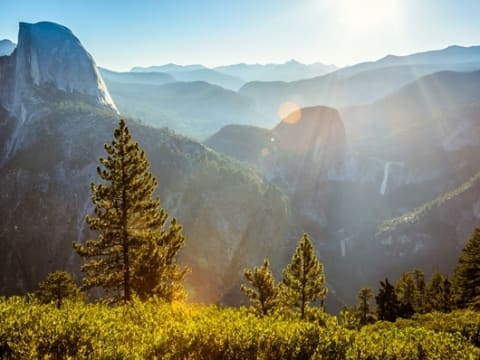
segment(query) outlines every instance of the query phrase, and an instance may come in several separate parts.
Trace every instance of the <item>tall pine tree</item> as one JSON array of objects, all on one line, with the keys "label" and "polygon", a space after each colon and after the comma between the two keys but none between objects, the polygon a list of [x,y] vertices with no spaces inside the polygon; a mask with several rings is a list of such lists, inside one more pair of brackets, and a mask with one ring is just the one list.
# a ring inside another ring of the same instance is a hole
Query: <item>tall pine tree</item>
[{"label": "tall pine tree", "polygon": [[398,316],[400,304],[397,297],[394,286],[388,281],[388,278],[385,278],[385,281],[380,281],[380,288],[378,293],[375,298],[377,306],[377,314],[379,320],[384,320],[394,322]]},{"label": "tall pine tree", "polygon": [[374,322],[375,320],[370,308],[370,301],[373,297],[373,294],[371,288],[361,288],[357,294],[358,304],[356,308],[356,313],[359,319],[359,324],[362,326]]},{"label": "tall pine tree", "polygon": [[278,302],[278,288],[275,283],[274,277],[270,268],[270,264],[268,259],[264,259],[263,266],[259,267],[254,267],[253,271],[250,269],[245,269],[244,275],[252,287],[249,287],[243,284],[241,285],[241,289],[249,299],[251,304],[259,315],[265,316],[274,310]]},{"label": "tall pine tree", "polygon": [[480,228],[476,228],[471,235],[464,247],[455,270],[454,280],[457,290],[457,305],[462,308],[473,305],[480,299]]},{"label": "tall pine tree", "polygon": [[169,229],[163,229],[168,217],[165,210],[160,208],[159,198],[152,198],[157,182],[149,170],[149,165],[144,152],[133,140],[123,118],[114,132],[114,141],[104,146],[108,157],[99,159],[102,166],[96,169],[103,183],[91,185],[92,200],[95,205],[94,214],[86,219],[91,229],[99,234],[97,239],[89,240],[84,244],[74,243],[74,247],[80,256],[87,261],[80,267],[85,274],[84,281],[84,288],[102,287],[107,297],[113,302],[121,300],[129,301],[135,292],[143,298],[159,292],[166,283],[171,284],[183,279],[185,272],[180,270],[175,265],[175,256],[184,243],[181,227],[173,220]]},{"label": "tall pine tree", "polygon": [[409,272],[403,272],[400,278],[397,282],[395,288],[395,292],[400,305],[398,311],[398,316],[405,318],[410,318],[415,312],[416,297],[417,293],[416,283],[413,274]]},{"label": "tall pine tree", "polygon": [[450,280],[447,276],[443,276],[440,272],[435,272],[427,283],[426,286],[427,311],[433,311],[450,312],[453,308],[454,299],[453,298],[453,288]]},{"label": "tall pine tree", "polygon": [[323,267],[315,254],[314,247],[310,238],[307,234],[304,234],[300,240],[291,261],[283,272],[283,278],[282,289],[286,304],[300,310],[301,319],[305,319],[305,311],[310,302],[320,300],[322,305],[327,293],[327,289]]}]

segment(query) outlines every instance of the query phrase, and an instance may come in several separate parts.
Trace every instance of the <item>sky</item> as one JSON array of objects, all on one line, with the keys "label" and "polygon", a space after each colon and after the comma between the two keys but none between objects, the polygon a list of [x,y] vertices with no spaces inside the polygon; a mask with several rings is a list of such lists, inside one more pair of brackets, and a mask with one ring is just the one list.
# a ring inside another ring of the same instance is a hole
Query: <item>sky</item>
[{"label": "sky", "polygon": [[342,66],[378,59],[388,54],[403,55],[421,51],[443,48],[453,44],[466,46],[480,45],[480,0],[185,0],[0,0],[0,39],[6,38],[16,42],[19,22],[53,21],[70,28],[94,58],[98,65],[114,70],[126,71],[135,66],[158,65],[173,62],[179,64],[201,64],[212,66],[236,63],[281,63],[293,59],[306,63],[320,62]]}]

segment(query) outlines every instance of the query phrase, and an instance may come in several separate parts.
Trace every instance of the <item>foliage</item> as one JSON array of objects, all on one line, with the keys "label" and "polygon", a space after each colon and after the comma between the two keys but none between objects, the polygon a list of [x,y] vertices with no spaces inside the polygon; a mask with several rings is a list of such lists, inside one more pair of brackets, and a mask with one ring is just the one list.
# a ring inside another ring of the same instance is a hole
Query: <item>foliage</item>
[{"label": "foliage", "polygon": [[461,307],[472,306],[480,298],[480,228],[476,228],[471,235],[464,247],[455,270],[454,280],[458,293],[458,305]]},{"label": "foliage", "polygon": [[322,324],[304,321],[297,318],[287,319],[277,315],[269,315],[259,319],[246,309],[219,308],[214,306],[187,305],[179,302],[166,303],[154,297],[144,302],[136,300],[116,307],[67,301],[61,309],[52,304],[42,305],[32,298],[0,298],[0,358],[25,359],[202,359],[394,359],[477,359],[480,355],[478,345],[480,330],[480,314],[467,310],[446,314],[438,313],[422,315],[417,318],[394,323],[382,322],[365,326],[359,331],[348,330],[338,325],[333,317],[326,315]]},{"label": "foliage", "polygon": [[355,310],[356,317],[358,318],[359,324],[361,326],[366,325],[375,321],[375,318],[370,306],[370,302],[373,297],[372,289],[368,288],[363,288],[359,290],[357,296],[358,302],[357,306]]},{"label": "foliage", "polygon": [[379,320],[395,321],[398,316],[400,308],[400,304],[397,297],[394,286],[388,282],[388,278],[385,278],[385,281],[380,281],[380,288],[378,293],[375,298],[377,306],[377,314]]},{"label": "foliage", "polygon": [[45,280],[39,283],[38,290],[36,294],[39,300],[44,304],[53,303],[60,309],[63,303],[66,299],[75,300],[81,298],[81,291],[72,275],[64,271],[57,271],[48,274]]},{"label": "foliage", "polygon": [[309,236],[305,233],[300,240],[291,261],[283,272],[282,295],[285,304],[294,308],[300,310],[300,316],[303,320],[305,316],[306,309],[310,303],[319,300],[323,303],[327,292],[327,288],[325,284],[325,278],[323,266],[317,258],[313,244]]},{"label": "foliage", "polygon": [[244,275],[253,288],[248,287],[242,283],[241,289],[249,299],[251,304],[255,310],[257,314],[264,316],[272,312],[275,308],[278,302],[278,287],[276,286],[274,277],[270,268],[270,264],[268,259],[264,259],[264,264],[260,267],[254,267],[253,271],[250,269],[245,269]]},{"label": "foliage", "polygon": [[178,292],[179,283],[186,274],[186,270],[180,270],[175,261],[175,257],[184,244],[183,230],[173,219],[167,231],[164,227],[168,217],[165,210],[160,208],[159,198],[151,198],[158,183],[149,170],[149,165],[144,152],[137,143],[133,142],[125,121],[121,120],[119,126],[114,132],[114,141],[104,146],[108,157],[100,159],[102,166],[96,169],[103,183],[91,185],[92,199],[95,206],[94,216],[87,216],[87,222],[92,230],[100,233],[97,240],[89,240],[84,244],[74,243],[74,247],[80,256],[88,261],[82,265],[82,270],[85,274],[84,288],[102,287],[110,301],[131,300],[133,293],[143,298],[156,294],[168,300],[173,300]]},{"label": "foliage", "polygon": [[407,318],[411,317],[414,313],[419,312],[419,296],[417,288],[417,284],[415,280],[414,273],[410,272],[403,272],[400,278],[397,282],[395,288],[395,292],[399,301],[399,308],[398,315],[403,318]]},{"label": "foliage", "polygon": [[454,305],[454,292],[453,285],[450,279],[438,272],[435,272],[430,279],[426,285],[427,311],[434,311],[449,312],[453,309]]}]

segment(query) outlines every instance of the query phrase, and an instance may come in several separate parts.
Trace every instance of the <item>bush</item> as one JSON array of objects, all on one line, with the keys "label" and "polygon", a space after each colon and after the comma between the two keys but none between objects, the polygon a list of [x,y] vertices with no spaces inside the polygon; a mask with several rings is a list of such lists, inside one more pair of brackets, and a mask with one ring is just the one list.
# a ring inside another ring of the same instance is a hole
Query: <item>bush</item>
[{"label": "bush", "polygon": [[67,300],[60,310],[53,304],[41,304],[34,298],[0,298],[0,359],[81,359],[85,358],[100,359],[260,359],[428,359],[474,359],[480,357],[478,345],[480,323],[479,314],[472,311],[459,311],[449,314],[428,314],[409,320],[403,320],[392,323],[381,322],[365,326],[359,331],[349,330],[338,325],[335,318],[324,313],[313,316],[311,322],[279,314],[259,318],[246,308],[238,309],[191,305],[180,303],[166,304],[155,298],[146,302],[134,301],[129,304],[112,307],[102,304],[87,304]]}]

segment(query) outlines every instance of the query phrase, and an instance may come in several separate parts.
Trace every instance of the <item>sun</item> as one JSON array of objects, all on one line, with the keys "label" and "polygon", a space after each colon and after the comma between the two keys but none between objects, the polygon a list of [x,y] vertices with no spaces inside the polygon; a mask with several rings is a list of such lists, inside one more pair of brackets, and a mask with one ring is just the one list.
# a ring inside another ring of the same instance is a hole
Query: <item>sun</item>
[{"label": "sun", "polygon": [[346,31],[355,32],[360,31],[364,32],[380,30],[396,23],[400,13],[400,6],[401,0],[327,0],[328,6],[333,11],[334,15],[338,20],[340,26],[344,27]]}]

